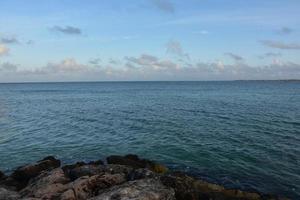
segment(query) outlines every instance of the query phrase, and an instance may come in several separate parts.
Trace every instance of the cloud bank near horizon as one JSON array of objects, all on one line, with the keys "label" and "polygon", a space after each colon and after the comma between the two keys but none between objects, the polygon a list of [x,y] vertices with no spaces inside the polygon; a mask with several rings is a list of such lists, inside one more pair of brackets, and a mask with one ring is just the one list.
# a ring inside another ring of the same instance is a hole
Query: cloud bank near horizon
[{"label": "cloud bank near horizon", "polygon": [[158,80],[156,81],[167,80],[173,81],[180,80],[241,80],[255,80],[294,79],[300,78],[300,65],[295,63],[275,60],[271,64],[260,66],[251,66],[245,63],[241,63],[237,62],[232,64],[225,64],[221,61],[207,62],[187,62],[183,63],[177,62],[171,59],[161,58],[147,54],[143,54],[137,57],[125,57],[113,62],[89,63],[91,62],[81,63],[73,58],[66,58],[59,62],[50,62],[44,66],[38,68],[28,69],[24,70],[17,65],[10,63],[0,63],[0,80],[4,80],[4,82],[41,81],[129,81]]}]

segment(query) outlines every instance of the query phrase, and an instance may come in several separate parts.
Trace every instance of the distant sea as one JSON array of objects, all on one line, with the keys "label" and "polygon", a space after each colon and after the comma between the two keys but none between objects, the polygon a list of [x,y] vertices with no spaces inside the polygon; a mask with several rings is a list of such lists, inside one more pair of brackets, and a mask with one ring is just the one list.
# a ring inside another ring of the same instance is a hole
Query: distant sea
[{"label": "distant sea", "polygon": [[161,162],[172,168],[182,170],[209,181],[219,183],[231,188],[237,188],[275,194],[289,197],[293,199],[300,199],[300,81],[229,81],[227,82],[106,82],[84,83],[37,83],[15,84],[0,84],[0,170],[9,172],[18,166],[38,160],[48,155],[55,155],[65,163],[81,160],[103,159],[107,155],[132,153]]}]

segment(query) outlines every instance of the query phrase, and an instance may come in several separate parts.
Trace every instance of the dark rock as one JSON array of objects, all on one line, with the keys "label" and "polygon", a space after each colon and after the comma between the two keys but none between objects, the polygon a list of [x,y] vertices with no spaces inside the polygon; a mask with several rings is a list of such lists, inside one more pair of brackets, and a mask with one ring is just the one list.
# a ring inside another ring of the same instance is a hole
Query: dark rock
[{"label": "dark rock", "polygon": [[105,165],[97,165],[91,164],[93,165],[84,164],[86,165],[78,165],[72,169],[65,170],[65,174],[73,181],[83,176],[103,175],[104,174],[108,173],[109,174],[119,174],[121,173],[126,175],[126,176],[132,172],[133,170],[132,168],[127,166],[121,165],[111,165],[113,164]]},{"label": "dark rock", "polygon": [[124,165],[109,164],[105,166],[105,170],[107,173],[116,174],[122,173],[126,175],[127,177],[134,169],[132,167]]},{"label": "dark rock", "polygon": [[148,169],[143,168],[139,168],[141,169],[138,169],[131,171],[132,172],[128,174],[127,179],[130,181],[142,179],[149,178],[154,178],[158,177],[158,175],[152,171]]},{"label": "dark rock", "polygon": [[142,168],[147,168],[157,173],[164,173],[168,170],[165,166],[161,165],[149,160],[145,159],[141,159],[136,155],[128,154],[130,155],[122,156],[115,156],[117,155],[107,157],[107,163],[110,164],[116,164],[129,166],[135,169]]},{"label": "dark rock", "polygon": [[4,188],[1,188],[0,186],[0,200],[15,200],[20,199],[20,195],[16,192],[8,190]]},{"label": "dark rock", "polygon": [[125,156],[118,156],[115,155],[107,157],[107,163],[109,164],[113,164],[124,165],[129,166],[135,168],[143,168],[147,166],[147,163],[143,161],[139,160],[137,156],[135,157],[131,155]]},{"label": "dark rock", "polygon": [[5,174],[1,171],[0,172],[0,181],[6,178]]},{"label": "dark rock", "polygon": [[104,161],[99,160],[97,161],[92,161],[88,163],[82,162],[78,162],[74,164],[68,165],[63,166],[62,168],[65,174],[71,178],[73,180],[74,180],[82,176],[90,175],[94,175],[98,173],[96,172],[92,172],[96,170],[94,169],[103,168],[97,166],[105,164],[102,162]]},{"label": "dark rock", "polygon": [[[176,176],[170,175],[166,175],[168,176],[162,176],[160,179],[163,184],[174,189],[175,191],[175,195],[177,200],[200,200],[200,195],[197,191],[193,186],[194,179],[187,177],[183,177],[181,178]],[[203,200],[207,200],[210,199],[205,196],[203,196],[202,198]]]},{"label": "dark rock", "polygon": [[81,176],[74,174],[75,173],[74,170],[75,169],[79,168],[88,164],[84,162],[77,162],[77,163],[69,165],[66,165],[62,167],[62,169],[67,177],[69,177],[72,181]]},{"label": "dark rock", "polygon": [[22,183],[21,185],[25,186],[30,179],[35,177],[39,175],[42,171],[46,170],[50,170],[56,168],[60,166],[60,160],[58,160],[51,156],[50,156],[41,160],[34,164],[30,165],[23,166],[18,168],[14,171],[10,177],[13,179]]},{"label": "dark rock", "polygon": [[105,172],[105,167],[104,167],[101,165],[84,165],[77,167],[70,170],[69,170],[68,174],[67,174],[69,178],[73,181],[83,176],[91,176],[95,175],[104,174]]},{"label": "dark rock", "polygon": [[102,165],[105,163],[101,160],[96,160],[98,161],[91,161],[87,164],[92,165]]},{"label": "dark rock", "polygon": [[132,181],[128,182],[118,186],[115,186],[105,191],[99,195],[95,197],[90,199],[91,200],[130,200],[128,199],[137,200],[175,200],[174,192],[172,188],[167,188],[163,185],[158,180],[152,179],[140,179],[142,180]]},{"label": "dark rock", "polygon": [[215,184],[210,183],[201,180],[197,180],[182,173],[174,173],[172,174],[163,176],[162,175],[160,179],[163,184],[169,187],[174,188],[176,197],[177,200],[203,200],[201,199],[208,200],[262,200],[260,194],[256,193],[241,191],[240,190],[226,189],[222,186]]}]

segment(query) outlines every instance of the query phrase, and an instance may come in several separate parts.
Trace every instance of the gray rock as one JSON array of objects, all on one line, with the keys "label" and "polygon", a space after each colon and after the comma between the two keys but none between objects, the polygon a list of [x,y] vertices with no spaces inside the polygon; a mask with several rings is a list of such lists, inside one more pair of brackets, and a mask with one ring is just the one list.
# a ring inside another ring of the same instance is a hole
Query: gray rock
[{"label": "gray rock", "polygon": [[73,190],[76,198],[79,200],[84,200],[88,198],[92,197],[98,194],[100,190],[101,190],[120,184],[125,182],[126,181],[125,176],[124,174],[105,174],[103,175],[97,175],[89,177],[90,176],[85,176],[81,177],[73,182],[69,184],[69,188]]},{"label": "gray rock", "polygon": [[160,181],[153,179],[140,179],[142,180],[132,181],[128,182],[118,186],[115,186],[111,188],[99,195],[95,197],[90,199],[91,200],[175,200],[175,194],[173,190],[173,189],[166,188]]},{"label": "gray rock", "polygon": [[4,188],[0,188],[0,200],[15,200],[20,199],[20,195],[16,192],[8,190]]},{"label": "gray rock", "polygon": [[140,168],[140,169],[133,170],[129,175],[128,173],[128,180],[130,181],[142,179],[149,178],[155,178],[159,177],[159,175],[148,169],[144,168]]},{"label": "gray rock", "polygon": [[21,190],[20,193],[23,197],[31,197],[49,199],[53,199],[53,198],[58,196],[69,188],[66,184],[70,181],[65,175],[62,169],[58,168],[48,172],[46,171],[41,174],[37,177],[33,179],[29,182],[28,186]]},{"label": "gray rock", "polygon": [[81,177],[86,176],[102,175],[107,174],[125,174],[126,176],[130,174],[133,170],[132,168],[127,166],[121,165],[98,165],[90,164],[92,165],[87,164],[85,165],[79,165],[73,168],[74,169],[69,169],[67,172],[65,169],[65,174],[73,181]]}]

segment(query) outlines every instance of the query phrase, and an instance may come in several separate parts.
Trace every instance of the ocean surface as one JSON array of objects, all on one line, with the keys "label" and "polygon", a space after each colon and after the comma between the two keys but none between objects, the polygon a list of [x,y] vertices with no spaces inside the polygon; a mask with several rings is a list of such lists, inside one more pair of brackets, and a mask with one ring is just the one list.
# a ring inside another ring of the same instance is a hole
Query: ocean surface
[{"label": "ocean surface", "polygon": [[18,166],[38,160],[48,155],[55,155],[66,163],[82,160],[104,159],[107,155],[132,153],[167,164],[171,168],[180,169],[209,181],[219,183],[231,188],[237,188],[281,195],[300,200],[300,82],[294,81],[233,81],[231,82],[109,82],[87,83],[54,83],[0,84],[0,170],[9,172]]}]

